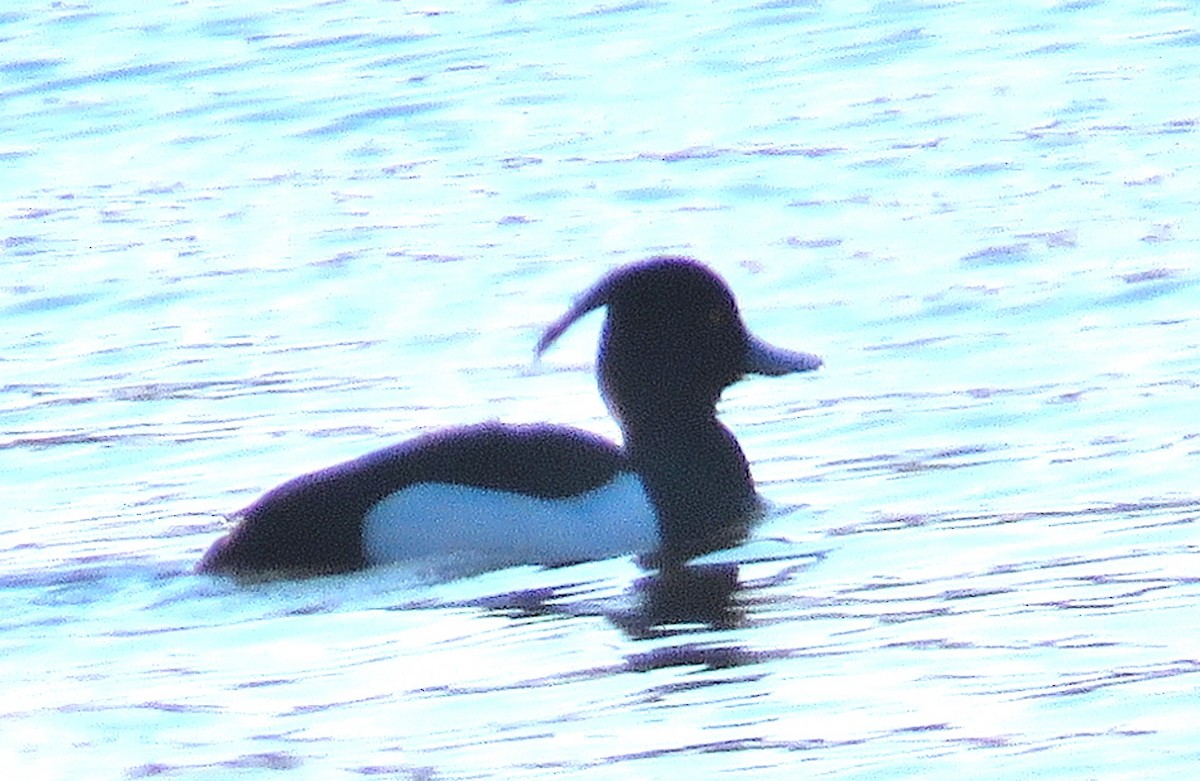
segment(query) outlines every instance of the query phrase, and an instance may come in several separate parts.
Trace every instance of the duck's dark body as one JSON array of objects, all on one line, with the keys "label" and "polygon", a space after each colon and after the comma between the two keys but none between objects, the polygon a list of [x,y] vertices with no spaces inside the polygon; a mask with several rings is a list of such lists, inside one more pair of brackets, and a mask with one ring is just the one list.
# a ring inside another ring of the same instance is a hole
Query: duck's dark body
[{"label": "duck's dark body", "polygon": [[361,569],[369,563],[362,545],[363,521],[372,507],[388,496],[416,484],[452,484],[552,499],[557,499],[591,491],[611,481],[619,471],[629,471],[627,459],[614,444],[581,430],[543,425],[519,426],[483,424],[436,432],[379,450],[354,460],[296,478],[272,490],[241,513],[239,526],[209,550],[199,567],[207,571],[294,573],[332,573]]}]

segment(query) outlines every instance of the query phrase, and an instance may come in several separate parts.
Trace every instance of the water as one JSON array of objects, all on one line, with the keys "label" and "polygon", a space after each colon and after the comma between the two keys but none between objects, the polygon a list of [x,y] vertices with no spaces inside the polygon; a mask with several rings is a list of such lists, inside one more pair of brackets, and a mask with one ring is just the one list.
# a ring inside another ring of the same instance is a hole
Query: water
[{"label": "water", "polygon": [[[0,757],[12,772],[37,778],[350,778],[723,777],[764,778],[1168,778],[1185,776],[1199,759],[1200,615],[1196,312],[1200,29],[1189,3],[606,4],[572,7],[534,1],[450,5],[311,3],[260,11],[219,4],[58,4],[0,10],[0,465],[6,520],[0,524]],[[776,344],[822,353],[827,367],[815,376],[750,381],[727,392],[721,414],[742,440],[772,511],[751,542],[677,584],[656,583],[625,559],[546,571],[522,568],[440,583],[401,568],[306,582],[242,586],[189,574],[192,563],[223,528],[222,516],[284,479],[437,426],[482,420],[556,420],[615,436],[590,378],[597,319],[571,332],[538,364],[530,356],[539,331],[605,269],[660,251],[705,259],[730,280],[753,329]]]}]

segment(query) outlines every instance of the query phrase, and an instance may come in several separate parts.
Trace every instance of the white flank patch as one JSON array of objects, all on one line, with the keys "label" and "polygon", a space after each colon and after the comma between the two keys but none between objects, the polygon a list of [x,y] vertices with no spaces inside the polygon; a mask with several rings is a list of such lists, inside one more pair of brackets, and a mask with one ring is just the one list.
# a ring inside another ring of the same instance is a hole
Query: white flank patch
[{"label": "white flank patch", "polygon": [[364,517],[362,550],[371,565],[462,556],[490,569],[525,564],[554,565],[652,551],[658,542],[657,520],[639,478],[624,472],[616,480],[582,495],[560,499],[546,499],[519,494],[444,483],[424,483],[410,486],[385,498]]}]

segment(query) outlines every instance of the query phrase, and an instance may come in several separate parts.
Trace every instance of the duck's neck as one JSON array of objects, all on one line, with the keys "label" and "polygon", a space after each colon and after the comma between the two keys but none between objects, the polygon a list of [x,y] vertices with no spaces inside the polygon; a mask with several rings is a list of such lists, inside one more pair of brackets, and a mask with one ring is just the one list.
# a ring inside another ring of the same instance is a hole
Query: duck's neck
[{"label": "duck's neck", "polygon": [[742,543],[759,507],[747,461],[735,438],[716,418],[714,412],[684,415],[677,412],[665,415],[660,412],[654,416],[640,421],[623,421],[626,449],[632,464],[640,475],[658,514],[662,544],[658,558],[665,564],[679,563],[695,556]]}]

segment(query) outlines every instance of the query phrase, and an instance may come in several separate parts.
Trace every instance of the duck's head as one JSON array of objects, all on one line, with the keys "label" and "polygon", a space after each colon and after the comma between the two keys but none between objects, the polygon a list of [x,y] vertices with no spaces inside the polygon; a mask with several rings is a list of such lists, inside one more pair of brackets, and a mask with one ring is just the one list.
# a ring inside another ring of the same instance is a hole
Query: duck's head
[{"label": "duck's head", "polygon": [[621,267],[602,278],[544,333],[536,348],[539,355],[579,318],[597,308],[608,307],[600,345],[598,373],[602,393],[612,413],[626,429],[702,415],[711,416],[722,391],[748,373],[774,376],[817,369],[823,363],[817,355],[773,347],[750,334],[739,314],[735,300],[727,284],[709,268],[687,257],[664,256]]}]

